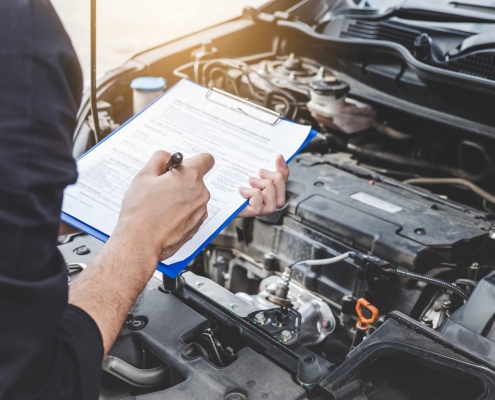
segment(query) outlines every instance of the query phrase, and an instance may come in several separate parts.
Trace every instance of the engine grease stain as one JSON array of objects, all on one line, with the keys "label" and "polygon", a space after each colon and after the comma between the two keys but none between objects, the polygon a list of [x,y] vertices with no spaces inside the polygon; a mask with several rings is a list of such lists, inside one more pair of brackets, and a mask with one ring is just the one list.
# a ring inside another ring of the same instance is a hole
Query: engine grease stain
[{"label": "engine grease stain", "polygon": [[253,380],[248,380],[246,384],[248,388],[252,388],[256,386],[256,382]]}]

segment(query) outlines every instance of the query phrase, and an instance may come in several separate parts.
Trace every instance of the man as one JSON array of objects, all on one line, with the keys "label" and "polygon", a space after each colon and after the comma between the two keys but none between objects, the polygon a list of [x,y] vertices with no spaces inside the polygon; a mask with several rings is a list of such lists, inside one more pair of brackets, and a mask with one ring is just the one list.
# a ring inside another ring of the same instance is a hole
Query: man
[{"label": "man", "polygon": [[[77,175],[75,163],[71,155],[72,137],[81,96],[82,81],[80,68],[68,36],[48,0],[0,0],[0,328],[0,399],[98,399],[102,358],[111,347],[133,302],[151,277],[159,260],[167,258],[176,252],[197,230],[206,217],[206,205],[209,195],[202,178],[212,168],[214,161],[210,155],[202,154],[184,161],[182,167],[164,174],[169,155],[162,151],[155,153],[143,170],[137,175],[124,199],[117,228],[98,256],[68,289],[65,264],[56,246],[63,191],[66,186],[75,182]],[[251,200],[241,216],[251,216],[269,213],[284,203],[285,182],[289,172],[283,158],[279,155],[276,167],[279,172],[260,171],[260,179],[250,179],[251,188],[241,188],[240,193]]]}]

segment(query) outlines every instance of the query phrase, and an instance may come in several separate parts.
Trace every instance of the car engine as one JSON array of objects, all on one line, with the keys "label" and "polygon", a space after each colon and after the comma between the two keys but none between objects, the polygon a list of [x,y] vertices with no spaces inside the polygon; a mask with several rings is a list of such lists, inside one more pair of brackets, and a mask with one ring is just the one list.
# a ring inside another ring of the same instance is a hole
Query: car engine
[{"label": "car engine", "polygon": [[[242,17],[142,53],[98,81],[100,127],[108,134],[132,116],[131,79],[144,75],[164,76],[171,84],[183,78],[246,98],[297,122],[311,125],[319,133],[291,163],[285,205],[269,216],[233,220],[178,277],[168,278],[157,273],[132,309],[118,339],[103,364],[102,399],[441,399],[495,399],[495,232],[494,159],[493,72],[495,52],[487,43],[467,48],[479,33],[417,20],[400,13],[375,18],[373,12],[348,6],[348,2],[302,1],[273,1],[257,10],[247,8]],[[60,248],[70,266],[85,266],[103,245],[82,233],[59,238]],[[86,95],[75,136],[74,153],[77,157],[96,143],[89,113],[89,99]]]}]

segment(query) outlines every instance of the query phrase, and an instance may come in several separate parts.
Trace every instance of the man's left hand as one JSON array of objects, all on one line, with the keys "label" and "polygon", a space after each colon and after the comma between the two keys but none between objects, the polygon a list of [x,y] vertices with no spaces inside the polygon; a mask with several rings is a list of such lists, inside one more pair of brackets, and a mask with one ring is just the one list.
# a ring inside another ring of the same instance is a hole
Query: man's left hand
[{"label": "man's left hand", "polygon": [[252,177],[248,180],[251,188],[240,187],[239,192],[244,198],[249,199],[249,203],[241,212],[237,217],[251,217],[270,214],[285,204],[285,185],[289,176],[289,169],[282,155],[278,155],[276,159],[276,173],[262,169],[259,173],[260,178]]}]

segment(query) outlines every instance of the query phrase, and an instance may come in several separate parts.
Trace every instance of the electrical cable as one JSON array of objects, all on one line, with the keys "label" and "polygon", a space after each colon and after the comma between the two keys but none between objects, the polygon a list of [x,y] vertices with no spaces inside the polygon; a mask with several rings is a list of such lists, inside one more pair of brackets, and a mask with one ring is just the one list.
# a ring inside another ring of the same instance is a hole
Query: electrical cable
[{"label": "electrical cable", "polygon": [[308,260],[304,262],[306,265],[311,266],[329,265],[332,264],[339,262],[355,254],[354,252],[347,252],[338,256],[326,259],[314,260]]},{"label": "electrical cable", "polygon": [[[285,110],[289,111],[290,109],[290,104],[288,100],[284,97],[282,96],[278,96],[274,95],[273,98],[274,100],[278,100],[282,103],[284,104]],[[286,114],[282,115],[285,116],[285,115]],[[278,102],[277,104],[279,104]]]},{"label": "electrical cable", "polygon": [[273,90],[287,97],[294,105],[294,109],[291,118],[294,121],[296,117],[299,110],[297,109],[299,108],[298,103],[294,96],[293,96],[288,92],[276,86],[270,81],[256,71],[254,70],[245,63],[241,63],[248,71],[256,75],[270,85],[270,86],[275,89]]},{"label": "electrical cable", "polygon": [[[267,83],[271,87],[272,87],[286,107],[287,113],[289,112],[290,104],[293,104],[293,111],[291,115],[291,119],[295,119],[299,110],[299,105],[296,99],[288,92],[276,86],[267,79],[254,70],[247,64],[241,61],[228,59],[216,59],[212,60],[195,62],[190,62],[179,67],[173,71],[174,76],[190,79],[190,76],[180,71],[181,70],[192,67],[194,68],[194,74],[197,82],[206,86],[211,79],[211,75],[222,68],[216,67],[209,71],[207,70],[216,64],[225,67],[235,69],[240,71],[246,79],[249,91],[252,96],[259,101],[264,99],[263,97],[257,93],[249,75],[251,73],[256,75]],[[229,75],[226,71],[225,75]]]},{"label": "electrical cable", "polygon": [[469,294],[454,284],[439,279],[400,269],[384,268],[384,272],[389,272],[408,279],[421,281],[430,284],[438,286],[450,291],[459,296],[465,300],[469,299]]},{"label": "electrical cable", "polygon": [[[173,75],[178,77],[187,79],[191,79],[189,75],[185,73],[181,72],[184,69],[190,68],[192,66],[197,62],[195,61],[184,64],[178,67],[173,70]],[[201,64],[205,62],[206,61],[199,61],[199,64]]]},{"label": "electrical cable", "polygon": [[386,125],[386,123],[380,123],[375,121],[373,122],[372,123],[372,127],[376,129],[379,132],[388,136],[393,139],[398,140],[408,140],[412,138],[412,136],[403,133]]},{"label": "electrical cable", "polygon": [[224,84],[223,85],[228,92],[227,84],[230,84],[235,95],[239,97],[240,93],[238,88],[237,83],[233,77],[229,75],[227,70],[223,67],[215,67],[209,72],[208,77],[208,81],[210,82],[213,78],[213,74],[217,72],[220,72],[225,80]]},{"label": "electrical cable", "polygon": [[331,258],[315,260],[307,260],[298,262],[293,264],[286,268],[293,268],[293,267],[298,265],[313,266],[319,266],[335,264],[336,263],[344,260],[355,255],[355,252],[347,252]]},{"label": "electrical cable", "polygon": [[473,181],[481,181],[492,176],[491,168],[477,174],[472,174],[458,168],[453,167],[432,162],[426,160],[413,158],[406,156],[389,152],[358,146],[349,142],[346,147],[346,150],[356,156],[375,161],[402,166],[406,166],[434,173],[442,172],[458,178]]},{"label": "electrical cable", "polygon": [[478,186],[467,180],[458,178],[415,178],[413,179],[409,179],[403,182],[404,183],[414,185],[427,185],[431,184],[446,185],[460,185],[468,188],[472,191],[477,194],[491,203],[495,204],[495,196],[487,192]]},{"label": "electrical cable", "polygon": [[483,199],[483,207],[485,211],[489,214],[493,216],[495,216],[495,211],[494,211],[489,207],[487,203],[488,203],[486,199]]}]

